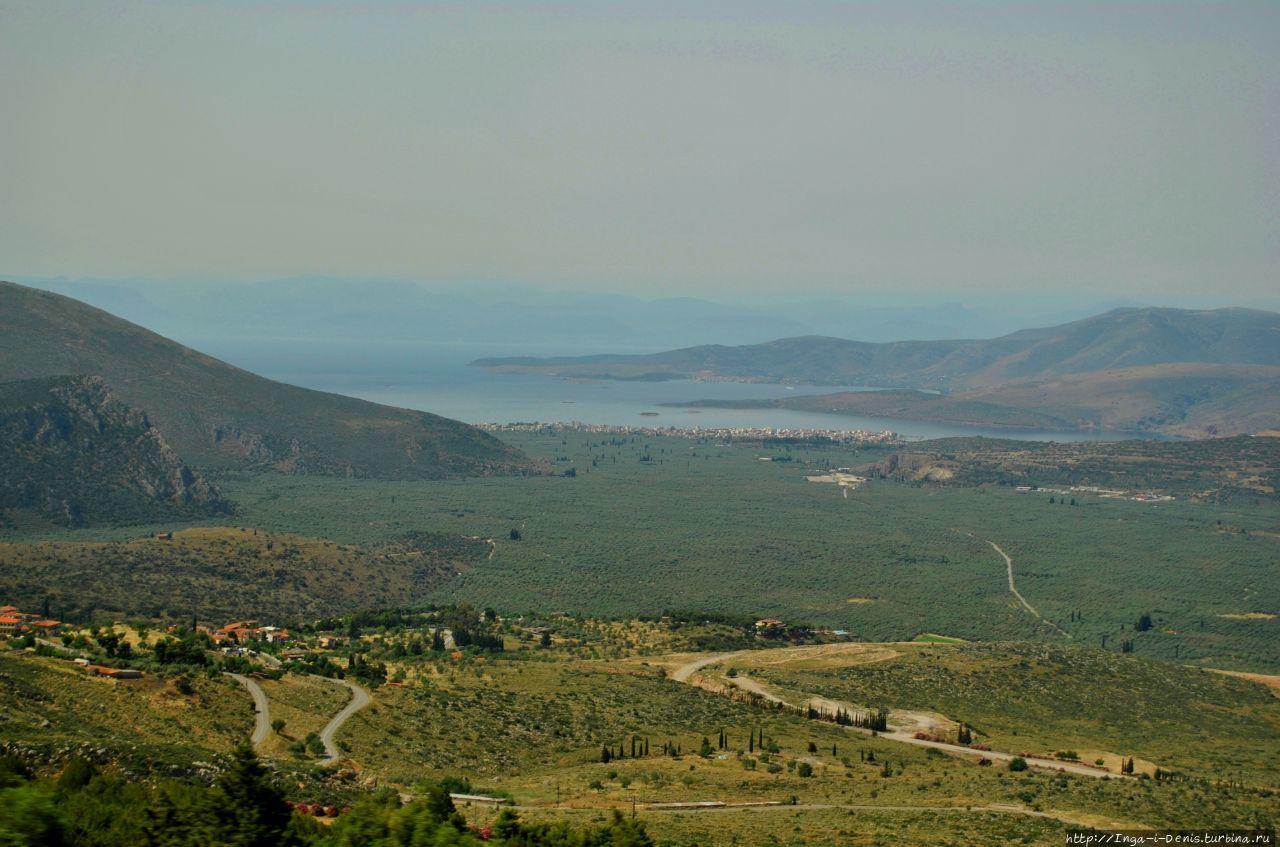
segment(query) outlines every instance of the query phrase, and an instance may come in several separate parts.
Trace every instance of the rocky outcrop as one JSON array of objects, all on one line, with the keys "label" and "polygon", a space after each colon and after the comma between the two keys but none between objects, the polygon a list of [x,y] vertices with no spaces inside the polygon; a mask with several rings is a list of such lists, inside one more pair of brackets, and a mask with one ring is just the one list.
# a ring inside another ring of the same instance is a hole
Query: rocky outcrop
[{"label": "rocky outcrop", "polygon": [[72,527],[98,523],[137,522],[229,512],[231,507],[215,487],[185,464],[141,411],[128,407],[97,377],[59,377],[0,384],[0,509],[25,511],[58,524]]}]

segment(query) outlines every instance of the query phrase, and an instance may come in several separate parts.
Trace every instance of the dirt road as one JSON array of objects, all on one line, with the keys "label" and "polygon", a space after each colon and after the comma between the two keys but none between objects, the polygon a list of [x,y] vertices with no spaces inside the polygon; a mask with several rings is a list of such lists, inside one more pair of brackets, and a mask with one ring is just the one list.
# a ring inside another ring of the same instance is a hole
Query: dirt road
[{"label": "dirt road", "polygon": [[988,813],[1017,815],[1050,819],[1077,826],[1097,826],[1100,822],[1097,815],[1037,810],[1013,804],[993,804],[985,806],[903,805],[835,804],[732,803],[709,801],[701,804],[680,804],[680,808],[665,808],[651,805],[638,809],[643,812],[654,813],[668,812],[677,813],[696,811],[709,813],[722,812],[753,813],[782,812],[792,813],[805,810],[835,810],[869,812],[881,812],[983,814]]},{"label": "dirt road", "polygon": [[1007,569],[1008,586],[1010,591],[1027,611],[1036,618],[1067,638],[1071,638],[1072,636],[1050,621],[1045,620],[1037,610],[1020,594],[1015,585],[1012,559],[994,541],[988,540],[987,542],[1005,561]]},{"label": "dirt road", "polygon": [[[980,751],[961,745],[915,738],[914,733],[918,731],[935,731],[955,724],[925,712],[893,711],[889,730],[878,734],[880,738],[900,743],[937,749],[941,751],[974,759],[983,758],[1006,762],[1016,758],[1017,754],[994,751]],[[809,705],[832,712],[841,708],[853,713],[866,710],[866,708],[817,696],[806,696],[804,703],[789,702],[762,683],[743,675],[740,670],[735,678],[715,681],[703,680],[700,686],[708,690],[724,692],[731,687],[752,692],[768,700],[795,708]],[[1100,778],[1106,777],[1117,778],[1121,776],[1099,768],[1076,763],[1032,757],[1023,757],[1029,766],[1040,769]],[[748,652],[758,656],[758,651],[738,651],[698,658],[681,666],[671,674],[671,679],[687,684],[699,685],[692,677],[699,671]],[[850,731],[869,735],[872,731],[857,727],[845,727]],[[806,648],[782,648],[774,652],[781,654],[788,650]]]},{"label": "dirt road", "polygon": [[709,656],[698,659],[681,666],[671,674],[671,678],[677,682],[688,683],[694,674],[705,667],[726,661],[746,651],[736,651],[732,652]]}]

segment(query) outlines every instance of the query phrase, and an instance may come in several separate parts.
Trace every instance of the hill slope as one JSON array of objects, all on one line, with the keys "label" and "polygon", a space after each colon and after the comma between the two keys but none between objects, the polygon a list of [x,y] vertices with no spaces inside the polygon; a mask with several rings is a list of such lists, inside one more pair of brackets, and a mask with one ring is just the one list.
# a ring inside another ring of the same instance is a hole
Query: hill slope
[{"label": "hill slope", "polygon": [[694,407],[772,407],[850,415],[936,421],[972,425],[1024,427],[1064,430],[1085,429],[1156,432],[1187,437],[1201,437],[1259,432],[1280,426],[1280,366],[1193,364],[1168,364],[1118,369],[948,393],[891,390],[790,397],[763,401],[696,401],[682,405]]},{"label": "hill slope", "polygon": [[74,527],[101,521],[130,521],[192,517],[229,511],[229,505],[212,486],[186,466],[142,414],[127,407],[111,394],[101,379],[62,377],[0,384],[0,509],[26,510],[55,523]]},{"label": "hill slope", "polygon": [[274,382],[234,367],[72,299],[0,281],[0,381],[72,375],[100,375],[125,404],[146,414],[153,425],[185,460],[198,465],[269,468],[283,472],[405,479],[528,472],[533,466],[523,454],[473,427],[428,413],[399,409]]},{"label": "hill slope", "polygon": [[[748,381],[787,381],[919,390],[849,393],[737,404],[985,425],[1154,431],[1193,436],[1254,432],[1280,426],[1280,314],[1242,309],[1196,311],[1127,308],[1055,327],[1025,330],[991,340],[870,343],[823,337],[795,338],[742,347],[705,346],[642,356],[601,356],[567,359],[488,359],[475,365],[563,376],[626,379],[724,378]],[[735,405],[726,403],[693,403],[687,405]]]},{"label": "hill slope", "polygon": [[601,355],[588,357],[483,359],[474,363],[479,366],[536,371],[564,376],[632,379],[713,376],[758,381],[796,381],[817,384],[853,384],[880,387],[957,389],[989,387],[1019,381],[1038,381],[1065,375],[1171,363],[1280,365],[1280,314],[1242,309],[1203,311],[1146,308],[1122,309],[1055,327],[1024,330],[995,339],[873,343],[809,336],[738,347],[711,345],[645,355]]},{"label": "hill slope", "polygon": [[29,544],[0,542],[0,598],[27,608],[37,608],[48,598],[57,616],[78,620],[143,616],[184,619],[193,613],[210,622],[252,617],[278,621],[344,614],[359,609],[408,606],[419,601],[425,593],[483,558],[490,548],[487,543],[474,539],[425,533],[410,534],[381,544],[357,547],[299,535],[228,527],[205,527],[176,531],[169,537],[147,537],[121,542],[56,541]]}]

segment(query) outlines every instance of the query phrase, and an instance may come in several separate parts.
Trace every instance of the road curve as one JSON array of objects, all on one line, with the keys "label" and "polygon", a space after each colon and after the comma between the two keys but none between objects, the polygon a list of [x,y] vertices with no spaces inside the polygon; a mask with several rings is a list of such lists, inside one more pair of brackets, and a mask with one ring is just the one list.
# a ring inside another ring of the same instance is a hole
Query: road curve
[{"label": "road curve", "polygon": [[688,663],[675,670],[671,675],[671,679],[678,682],[687,683],[696,672],[704,668],[730,659],[746,651],[735,651],[702,658]]},{"label": "road curve", "polygon": [[[1020,757],[1016,754],[997,751],[982,751],[961,745],[916,738],[913,732],[896,729],[875,734],[882,739],[922,747],[929,747],[956,755],[1010,762],[1013,758],[1022,758],[1030,767],[1098,778],[1125,778],[1129,775],[1115,774],[1100,768],[1053,759],[1042,759],[1034,757]],[[691,678],[698,670],[724,661],[745,651],[720,654],[695,660],[685,664],[671,674],[672,680],[692,685]],[[769,692],[757,682],[739,673],[733,681],[738,688],[754,691],[769,700],[795,708],[796,706]],[[871,735],[873,731],[855,726],[846,726],[845,730]],[[851,712],[859,711],[858,707],[840,703]]]},{"label": "road curve", "polygon": [[347,720],[370,702],[370,695],[364,688],[348,680],[330,679],[323,677],[317,677],[337,684],[346,686],[352,693],[352,698],[344,708],[334,716],[320,733],[320,739],[324,746],[327,756],[317,762],[322,765],[329,765],[337,761],[341,754],[334,740],[335,735]]},{"label": "road curve", "polygon": [[265,693],[255,681],[243,675],[234,673],[226,674],[241,683],[250,693],[254,702],[256,716],[255,727],[250,738],[250,743],[255,749],[263,743],[269,736],[271,729],[271,721],[269,711],[269,704]]}]

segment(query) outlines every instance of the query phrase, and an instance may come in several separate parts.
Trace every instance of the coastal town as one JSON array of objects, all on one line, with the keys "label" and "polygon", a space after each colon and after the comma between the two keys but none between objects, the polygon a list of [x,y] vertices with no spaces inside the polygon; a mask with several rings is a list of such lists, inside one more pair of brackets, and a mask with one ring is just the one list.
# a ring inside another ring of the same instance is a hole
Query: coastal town
[{"label": "coastal town", "polygon": [[902,443],[901,437],[891,430],[875,431],[857,429],[841,430],[783,427],[640,427],[627,425],[595,424],[576,421],[551,423],[533,422],[500,423],[480,423],[477,427],[491,433],[517,432],[532,433],[552,433],[565,431],[621,437],[669,437],[690,439],[695,441],[742,442],[776,442],[858,446],[886,446]]}]

